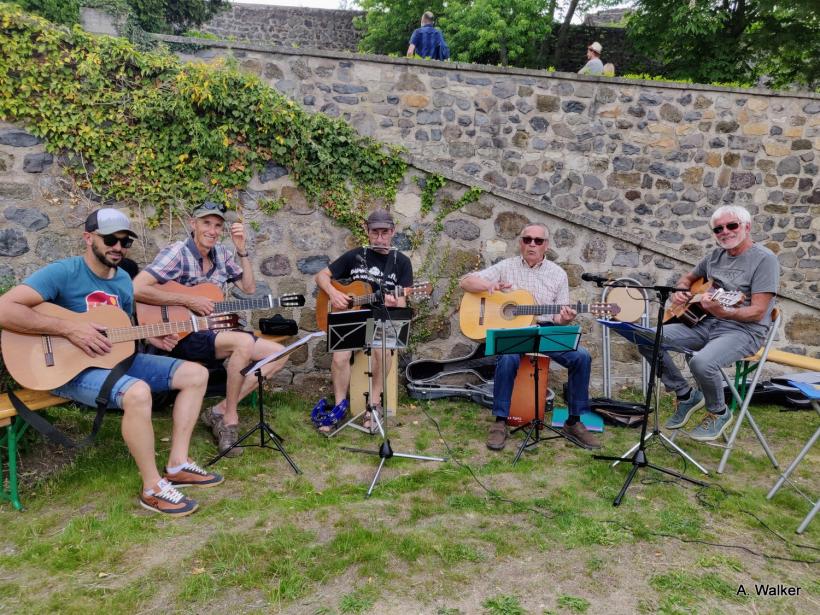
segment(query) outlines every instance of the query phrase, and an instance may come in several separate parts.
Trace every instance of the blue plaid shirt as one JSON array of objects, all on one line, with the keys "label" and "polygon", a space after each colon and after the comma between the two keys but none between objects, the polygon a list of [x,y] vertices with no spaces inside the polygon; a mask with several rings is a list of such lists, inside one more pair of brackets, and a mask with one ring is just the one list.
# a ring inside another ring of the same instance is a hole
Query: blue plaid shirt
[{"label": "blue plaid shirt", "polygon": [[173,243],[161,250],[152,263],[145,269],[161,283],[175,281],[186,286],[192,286],[205,282],[209,282],[215,284],[225,291],[228,283],[232,283],[241,278],[243,271],[234,258],[230,250],[221,244],[217,244],[209,251],[209,257],[212,263],[211,269],[205,273],[203,266],[203,259],[192,238],[186,240]]}]

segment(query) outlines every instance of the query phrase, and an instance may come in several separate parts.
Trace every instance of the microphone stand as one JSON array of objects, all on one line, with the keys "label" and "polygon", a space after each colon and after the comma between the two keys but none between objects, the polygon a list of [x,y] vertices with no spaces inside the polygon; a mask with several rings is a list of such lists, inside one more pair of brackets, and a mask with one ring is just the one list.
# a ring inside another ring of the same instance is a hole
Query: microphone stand
[{"label": "microphone stand", "polygon": [[[373,309],[375,324],[374,337],[380,331],[381,351],[381,372],[382,388],[380,404],[385,416],[381,418],[373,402],[370,406],[371,412],[371,421],[374,421],[382,438],[382,443],[377,451],[362,448],[344,447],[346,450],[379,456],[380,460],[377,470],[369,486],[366,497],[370,497],[380,476],[382,470],[387,460],[395,457],[419,460],[445,462],[445,458],[394,452],[391,446],[386,423],[387,405],[387,352],[386,327],[390,314],[384,302],[385,293],[384,286],[385,272],[382,271],[379,289],[375,294]],[[396,331],[397,348],[400,344],[400,336],[401,330]],[[391,326],[395,327],[391,319]],[[398,356],[394,359],[398,361]]]},{"label": "microphone stand", "polygon": [[[676,292],[688,292],[689,289],[682,289],[671,286],[638,286],[628,285],[632,288],[657,291],[659,304],[654,342],[653,346],[649,380],[643,405],[644,412],[640,440],[631,457],[627,457],[628,453],[623,457],[599,455],[593,455],[593,459],[620,462],[630,462],[632,466],[620,491],[613,502],[613,506],[619,506],[639,468],[648,467],[660,472],[700,486],[709,486],[705,482],[691,478],[673,470],[655,465],[649,462],[646,455],[647,428],[654,387],[660,364],[660,351],[663,327],[663,318],[665,305],[671,293]],[[598,279],[597,286],[602,287],[606,281]],[[655,411],[656,415],[655,429],[657,430],[657,416],[658,408],[656,403]]]}]

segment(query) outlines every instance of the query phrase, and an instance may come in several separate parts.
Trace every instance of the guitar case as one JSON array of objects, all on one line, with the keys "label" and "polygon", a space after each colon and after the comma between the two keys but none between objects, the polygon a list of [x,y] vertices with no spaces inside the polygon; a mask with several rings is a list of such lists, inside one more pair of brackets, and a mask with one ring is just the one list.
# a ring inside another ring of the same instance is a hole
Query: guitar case
[{"label": "guitar case", "polygon": [[492,408],[493,400],[493,384],[496,356],[485,356],[485,345],[482,341],[468,356],[444,360],[419,359],[408,364],[405,371],[408,393],[412,398],[426,400],[455,397],[466,398],[487,408]]}]

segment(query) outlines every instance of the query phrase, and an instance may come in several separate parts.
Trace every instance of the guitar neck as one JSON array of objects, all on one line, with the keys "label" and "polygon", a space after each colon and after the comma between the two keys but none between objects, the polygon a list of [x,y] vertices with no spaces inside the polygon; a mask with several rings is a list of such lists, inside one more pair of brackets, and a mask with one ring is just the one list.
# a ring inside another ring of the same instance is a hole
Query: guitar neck
[{"label": "guitar neck", "polygon": [[227,301],[216,302],[214,305],[214,313],[236,312],[237,311],[267,309],[280,307],[280,299],[274,299],[269,295],[264,297],[251,299],[242,299]]},{"label": "guitar neck", "polygon": [[109,328],[105,330],[106,336],[113,343],[132,341],[154,337],[159,337],[179,333],[196,331],[209,329],[207,317],[193,317],[188,321],[184,321],[152,324],[128,327],[121,327]]},{"label": "guitar neck", "polygon": [[514,315],[541,315],[558,314],[565,305],[573,309],[578,313],[586,313],[590,312],[590,304],[579,303],[573,304],[555,304],[533,305],[519,305],[514,308]]}]

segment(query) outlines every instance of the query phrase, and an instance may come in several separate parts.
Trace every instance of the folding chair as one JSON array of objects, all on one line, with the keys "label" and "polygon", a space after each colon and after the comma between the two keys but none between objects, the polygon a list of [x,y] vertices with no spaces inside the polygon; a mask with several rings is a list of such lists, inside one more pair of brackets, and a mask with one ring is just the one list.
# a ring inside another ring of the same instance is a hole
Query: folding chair
[{"label": "folding chair", "polygon": [[[767,495],[767,499],[770,501],[787,480],[803,498],[804,497],[813,507],[796,530],[798,534],[802,533],[820,509],[820,500],[814,501],[801,490],[794,482],[789,480],[790,475],[805,456],[820,436],[820,425],[812,435],[795,459],[781,475]],[[789,381],[792,385],[796,387],[807,396],[816,412],[820,415],[820,385],[801,382]]]},{"label": "folding chair", "polygon": [[[767,334],[763,347],[755,355],[736,362],[734,383],[729,377],[723,367],[721,373],[732,394],[733,398],[730,411],[735,412],[739,408],[734,425],[725,445],[712,445],[725,448],[717,470],[718,473],[723,473],[744,418],[748,417],[748,422],[769,459],[775,469],[779,469],[779,465],[765,438],[749,410],[749,406],[766,362],[780,324],[781,316],[778,308],[773,308],[771,315],[772,323]],[[751,384],[747,382],[749,374],[753,374]]]}]

